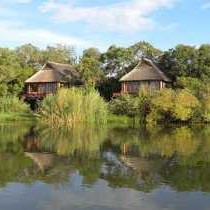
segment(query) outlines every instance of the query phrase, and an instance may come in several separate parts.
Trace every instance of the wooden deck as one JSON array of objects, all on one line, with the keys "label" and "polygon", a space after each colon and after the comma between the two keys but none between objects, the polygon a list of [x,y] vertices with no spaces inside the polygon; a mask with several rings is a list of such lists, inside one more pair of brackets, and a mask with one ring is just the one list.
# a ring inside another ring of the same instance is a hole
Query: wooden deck
[{"label": "wooden deck", "polygon": [[48,93],[38,93],[34,92],[32,93],[26,93],[22,95],[22,98],[25,99],[42,99],[48,95],[52,95]]}]

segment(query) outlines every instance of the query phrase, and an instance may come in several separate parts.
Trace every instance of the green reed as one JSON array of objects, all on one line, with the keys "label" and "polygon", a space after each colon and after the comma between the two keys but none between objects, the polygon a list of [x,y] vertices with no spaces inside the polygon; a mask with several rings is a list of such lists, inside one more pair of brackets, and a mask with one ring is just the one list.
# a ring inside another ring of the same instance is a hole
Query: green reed
[{"label": "green reed", "polygon": [[60,89],[56,95],[46,97],[42,104],[40,108],[40,112],[41,118],[45,121],[54,125],[63,125],[72,126],[80,122],[95,124],[99,123],[105,124],[107,119],[107,105],[96,90],[92,89],[74,88],[69,89]]}]

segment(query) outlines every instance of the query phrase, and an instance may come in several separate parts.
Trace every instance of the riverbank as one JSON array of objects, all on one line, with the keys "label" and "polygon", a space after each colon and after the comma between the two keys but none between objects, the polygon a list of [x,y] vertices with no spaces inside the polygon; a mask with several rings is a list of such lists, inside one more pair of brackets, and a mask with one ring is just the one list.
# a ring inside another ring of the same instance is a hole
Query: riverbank
[{"label": "riverbank", "polygon": [[119,126],[119,125],[123,126],[127,125],[126,126],[130,125],[134,126],[132,125],[137,125],[136,119],[123,115],[117,115],[109,113],[107,117],[107,124],[110,125],[115,125],[115,124]]},{"label": "riverbank", "polygon": [[36,120],[36,118],[34,114],[30,113],[0,113],[0,122],[7,122],[22,121],[32,121]]}]

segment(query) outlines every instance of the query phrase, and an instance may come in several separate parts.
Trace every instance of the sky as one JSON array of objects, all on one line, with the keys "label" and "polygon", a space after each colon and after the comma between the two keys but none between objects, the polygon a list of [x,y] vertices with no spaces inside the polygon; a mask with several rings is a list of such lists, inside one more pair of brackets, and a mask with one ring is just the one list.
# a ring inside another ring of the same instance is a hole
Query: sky
[{"label": "sky", "polygon": [[0,47],[7,47],[12,48],[27,43],[33,44],[44,49],[47,45],[64,44],[70,45],[81,51],[89,47],[95,47],[104,52],[110,45],[114,44],[120,46],[126,47],[140,41],[148,41],[156,47],[161,49],[166,50],[180,44],[185,44],[198,46],[205,43],[210,43],[210,0],[0,0]]}]

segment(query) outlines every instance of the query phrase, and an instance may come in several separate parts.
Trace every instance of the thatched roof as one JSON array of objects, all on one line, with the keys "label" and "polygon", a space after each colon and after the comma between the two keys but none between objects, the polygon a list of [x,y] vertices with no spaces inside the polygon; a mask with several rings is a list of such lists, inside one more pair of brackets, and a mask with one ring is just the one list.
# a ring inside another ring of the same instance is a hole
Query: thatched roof
[{"label": "thatched roof", "polygon": [[143,58],[139,63],[132,71],[125,75],[120,79],[121,82],[128,81],[160,81],[171,82],[171,80],[155,65],[151,60]]},{"label": "thatched roof", "polygon": [[81,83],[80,75],[79,74],[75,69],[74,67],[68,64],[63,64],[52,62],[47,62],[42,68],[42,69],[33,75],[28,79],[24,82],[27,83],[38,83],[57,82],[76,83]]}]

